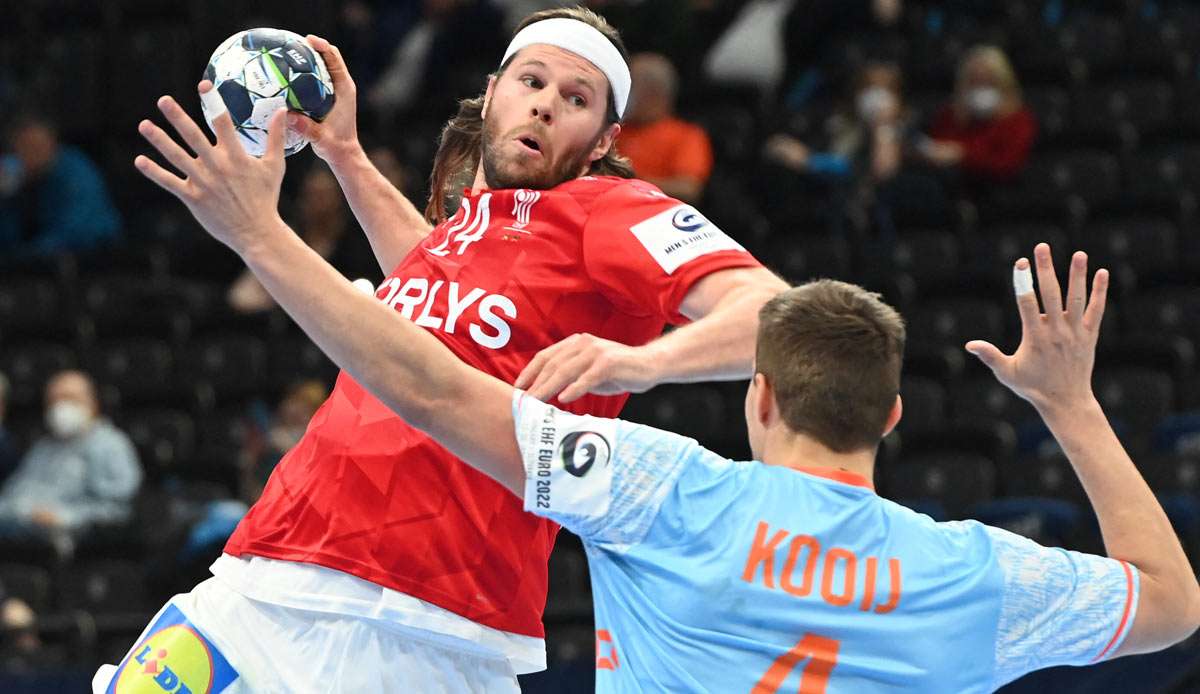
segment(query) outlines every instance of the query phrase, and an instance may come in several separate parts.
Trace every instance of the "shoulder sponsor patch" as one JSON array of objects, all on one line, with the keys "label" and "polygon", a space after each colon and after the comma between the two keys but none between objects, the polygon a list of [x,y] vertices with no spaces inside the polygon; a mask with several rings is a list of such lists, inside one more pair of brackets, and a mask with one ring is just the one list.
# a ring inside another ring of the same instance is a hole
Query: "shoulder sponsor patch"
[{"label": "shoulder sponsor patch", "polygon": [[687,262],[709,253],[728,250],[745,251],[741,245],[708,220],[693,207],[681,204],[653,216],[631,227],[631,231],[666,273],[670,274]]},{"label": "shoulder sponsor patch", "polygon": [[239,675],[222,654],[175,605],[168,605],[147,631],[147,636],[137,644],[121,663],[106,690],[106,694],[221,694]]}]

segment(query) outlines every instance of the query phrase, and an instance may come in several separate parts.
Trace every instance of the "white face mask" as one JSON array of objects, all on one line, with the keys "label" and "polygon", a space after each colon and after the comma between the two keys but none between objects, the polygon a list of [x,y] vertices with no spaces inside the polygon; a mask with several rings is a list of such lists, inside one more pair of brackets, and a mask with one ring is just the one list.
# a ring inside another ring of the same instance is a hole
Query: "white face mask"
[{"label": "white face mask", "polygon": [[859,93],[856,104],[859,117],[864,121],[872,124],[878,122],[883,115],[895,107],[895,97],[889,90],[880,86],[871,86]]},{"label": "white face mask", "polygon": [[45,423],[53,435],[58,438],[69,438],[84,432],[91,419],[91,414],[84,405],[70,400],[61,400],[51,405],[46,413]]},{"label": "white face mask", "polygon": [[978,87],[969,90],[966,96],[966,105],[972,116],[976,118],[985,119],[993,115],[999,107],[1002,98],[999,90],[993,87]]}]

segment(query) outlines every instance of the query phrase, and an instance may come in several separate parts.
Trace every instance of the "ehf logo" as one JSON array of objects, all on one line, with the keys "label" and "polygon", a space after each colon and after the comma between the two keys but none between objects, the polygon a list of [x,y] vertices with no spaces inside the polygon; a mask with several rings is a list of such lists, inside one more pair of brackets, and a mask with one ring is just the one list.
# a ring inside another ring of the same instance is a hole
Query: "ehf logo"
[{"label": "ehf logo", "polygon": [[573,432],[565,436],[560,444],[559,453],[564,469],[572,475],[581,478],[588,474],[592,467],[598,464],[602,467],[608,463],[610,456],[610,446],[606,439],[598,433],[585,431],[586,432]]},{"label": "ehf logo", "polygon": [[512,211],[512,215],[515,220],[514,225],[505,228],[516,231],[525,231],[525,227],[529,224],[532,207],[537,203],[540,198],[540,191],[524,189],[517,189],[514,194],[514,205]]},{"label": "ehf logo", "polygon": [[675,212],[671,221],[672,225],[677,229],[684,232],[694,232],[709,224],[708,220],[693,208],[685,207]]}]

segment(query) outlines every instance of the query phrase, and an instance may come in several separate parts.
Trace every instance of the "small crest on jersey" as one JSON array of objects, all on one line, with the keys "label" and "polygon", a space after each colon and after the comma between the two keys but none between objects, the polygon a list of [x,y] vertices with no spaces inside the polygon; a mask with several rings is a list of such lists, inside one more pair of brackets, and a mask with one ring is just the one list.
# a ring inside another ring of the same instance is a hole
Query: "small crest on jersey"
[{"label": "small crest on jersey", "polygon": [[533,206],[537,203],[541,195],[540,191],[525,189],[519,189],[514,192],[513,198],[514,202],[512,214],[515,221],[513,225],[505,227],[506,230],[529,233],[526,228],[530,221],[530,217]]}]

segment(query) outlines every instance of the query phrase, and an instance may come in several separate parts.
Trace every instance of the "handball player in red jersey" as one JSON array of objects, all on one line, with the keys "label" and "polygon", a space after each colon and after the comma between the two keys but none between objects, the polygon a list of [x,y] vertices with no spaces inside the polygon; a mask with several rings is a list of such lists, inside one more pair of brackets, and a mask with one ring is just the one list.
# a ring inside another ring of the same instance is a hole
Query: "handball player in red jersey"
[{"label": "handball player in red jersey", "polygon": [[[314,36],[308,39],[329,64],[338,104],[321,125],[290,113],[286,125],[303,131],[337,176],[386,276],[375,297],[434,335],[466,363],[572,412],[614,417],[628,396],[662,383],[750,377],[759,307],[787,286],[699,212],[639,180],[613,148],[630,91],[627,57],[617,33],[601,17],[580,8],[537,12],[522,23],[481,98],[465,100],[442,134],[424,216],[369,163],[355,135],[355,88],[337,48]],[[169,690],[175,681],[193,691],[517,692],[516,674],[545,669],[542,615],[547,589],[547,562],[559,526],[523,511],[521,498],[452,456],[342,373],[331,396],[313,418],[303,439],[282,461],[212,567],[213,577],[167,603],[117,668],[106,666],[95,676],[94,689],[117,692],[148,677]],[[149,120],[138,129],[183,179],[143,156],[134,162],[143,174],[182,200],[206,227],[282,224],[276,210],[284,164],[277,148],[256,161],[239,149],[229,117],[216,118],[216,147],[170,97],[161,98],[158,106],[195,157]],[[201,97],[221,106],[209,84],[201,83]],[[207,671],[186,655],[208,651]],[[273,116],[271,138],[285,125],[282,111]],[[667,323],[682,326],[663,336]]]}]

